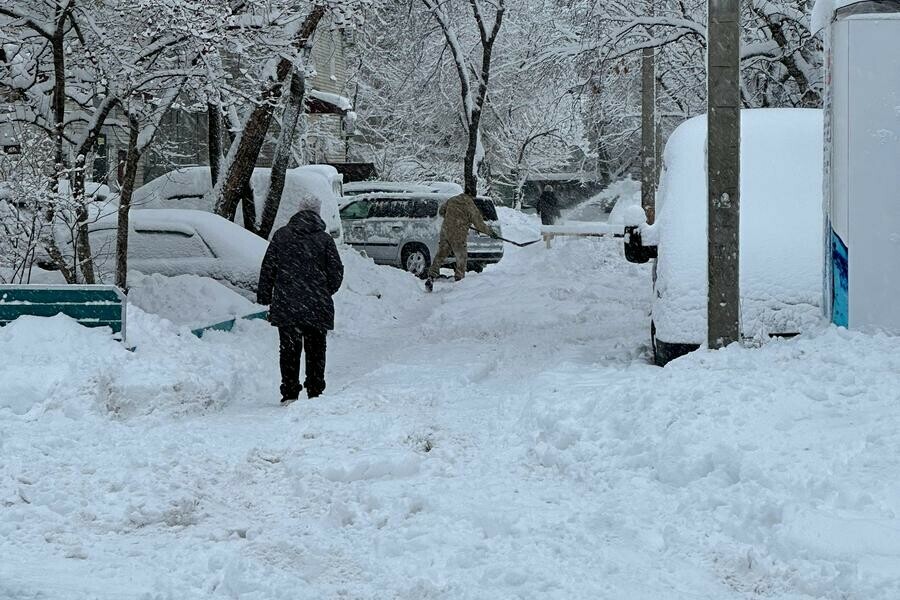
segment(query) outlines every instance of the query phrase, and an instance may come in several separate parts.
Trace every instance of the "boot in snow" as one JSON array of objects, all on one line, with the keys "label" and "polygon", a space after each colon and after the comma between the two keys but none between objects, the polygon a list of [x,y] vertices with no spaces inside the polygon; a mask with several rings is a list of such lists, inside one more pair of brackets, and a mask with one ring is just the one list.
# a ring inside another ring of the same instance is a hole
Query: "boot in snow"
[{"label": "boot in snow", "polygon": [[429,277],[425,282],[425,286],[426,292],[430,292],[429,293],[433,291],[433,282],[432,278]]}]

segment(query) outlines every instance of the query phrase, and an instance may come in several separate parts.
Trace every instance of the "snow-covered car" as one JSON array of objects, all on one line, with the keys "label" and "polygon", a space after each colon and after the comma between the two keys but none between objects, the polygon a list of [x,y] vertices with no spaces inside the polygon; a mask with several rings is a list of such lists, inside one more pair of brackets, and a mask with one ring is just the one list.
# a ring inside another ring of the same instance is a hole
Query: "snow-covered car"
[{"label": "snow-covered car", "polygon": [[[117,196],[106,184],[86,180],[84,192],[86,200],[92,204],[95,209],[106,210],[106,212],[114,211],[118,201]],[[23,198],[19,197],[16,188],[10,181],[0,181],[0,202],[5,202],[16,208],[27,208],[28,204]],[[58,193],[63,197],[71,196],[71,187],[68,180],[63,179],[59,181]]]},{"label": "snow-covered car", "polygon": [[452,182],[435,181],[417,182],[400,182],[371,180],[367,181],[351,182],[343,185],[344,198],[342,202],[342,206],[349,202],[353,197],[365,194],[383,193],[420,194],[436,193],[452,195],[462,193],[463,189],[460,185]]},{"label": "snow-covered car", "polygon": [[[740,287],[742,336],[747,337],[796,335],[821,322],[822,278],[822,253],[823,111],[811,109],[757,109],[742,111],[740,226]],[[706,116],[690,119],[677,128],[666,145],[654,225],[633,227],[626,239],[626,254],[632,262],[645,262],[655,255],[651,332],[655,362],[662,365],[705,344],[707,332],[707,241]]]},{"label": "snow-covered car", "polygon": [[[287,170],[285,188],[272,232],[285,225],[297,210],[297,193],[311,193],[321,201],[321,215],[330,234],[339,242],[342,238],[342,230],[339,212],[339,201],[343,192],[342,175],[333,167],[326,165],[308,165]],[[160,176],[135,190],[132,201],[133,207],[143,209],[164,209],[175,208],[201,210],[210,212],[214,209],[210,195],[212,189],[210,167],[183,167]],[[271,177],[271,168],[255,168],[251,177],[257,217],[261,216]],[[243,217],[239,206],[234,220],[241,224]]]},{"label": "snow-covered car", "polygon": [[[402,268],[420,277],[424,275],[437,251],[442,220],[439,214],[439,207],[455,194],[399,193],[377,193],[357,196],[341,209],[346,243],[369,256],[377,263]],[[503,255],[503,242],[475,232],[470,232],[468,239],[468,269],[479,272],[487,265],[499,262]],[[501,228],[496,208],[490,199],[479,197],[475,201],[486,222],[497,234],[501,234]],[[454,259],[450,258],[445,266],[452,266]]]},{"label": "snow-covered car", "polygon": [[[128,268],[147,275],[156,274],[171,276],[188,274],[212,278],[246,293],[256,289],[260,267],[268,245],[266,241],[240,226],[214,214],[203,211],[180,209],[135,210],[129,214]],[[114,281],[117,231],[116,215],[101,218],[89,226],[89,236],[96,270],[103,282]],[[70,240],[60,240],[60,246],[66,256],[73,254]],[[49,261],[44,257],[39,259],[39,265],[43,268],[50,266]]]}]

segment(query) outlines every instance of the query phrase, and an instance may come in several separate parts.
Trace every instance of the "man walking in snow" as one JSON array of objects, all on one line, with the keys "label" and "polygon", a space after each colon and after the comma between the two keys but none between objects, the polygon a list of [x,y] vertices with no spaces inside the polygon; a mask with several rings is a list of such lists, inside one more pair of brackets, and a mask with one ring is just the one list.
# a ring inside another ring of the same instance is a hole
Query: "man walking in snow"
[{"label": "man walking in snow", "polygon": [[552,226],[560,215],[560,211],[558,206],[558,202],[552,186],[548,184],[544,186],[543,191],[539,198],[537,205],[537,211],[541,218],[542,225],[548,226]]},{"label": "man walking in snow", "polygon": [[[257,291],[258,304],[270,305],[269,321],[279,329],[282,404],[287,404],[297,399],[301,390],[305,387],[309,398],[315,398],[325,390],[326,342],[327,332],[334,329],[334,303],[332,297],[341,286],[344,269],[334,240],[326,231],[326,226],[320,215],[320,200],[306,194],[300,199],[298,211],[285,226],[276,231],[263,260]],[[305,386],[299,383],[300,357],[305,345]]]},{"label": "man walking in snow", "polygon": [[428,291],[433,290],[433,279],[439,276],[441,266],[451,254],[455,257],[454,269],[456,282],[463,279],[467,268],[467,239],[470,226],[482,233],[493,238],[496,234],[487,226],[480,211],[475,204],[473,197],[464,193],[450,198],[439,208],[439,214],[443,217],[443,221],[440,232],[438,251],[428,271],[426,285]]}]

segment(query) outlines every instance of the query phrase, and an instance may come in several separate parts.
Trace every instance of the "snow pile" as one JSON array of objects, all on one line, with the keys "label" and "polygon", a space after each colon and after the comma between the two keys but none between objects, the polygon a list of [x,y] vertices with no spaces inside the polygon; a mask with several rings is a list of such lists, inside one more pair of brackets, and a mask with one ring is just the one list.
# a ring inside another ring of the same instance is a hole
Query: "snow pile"
[{"label": "snow pile", "polygon": [[162,317],[176,324],[197,327],[213,324],[238,316],[244,316],[264,309],[226,286],[212,279],[190,275],[167,277],[157,274],[146,276],[136,272],[129,272],[128,279],[130,287],[128,297],[129,306],[139,308],[143,311]]},{"label": "snow pile", "polygon": [[[521,249],[507,246],[504,259],[480,276],[469,276],[455,292],[453,304],[439,306],[423,324],[426,335],[447,338],[473,338],[483,340],[507,339],[511,336],[522,336],[524,345],[530,347],[534,329],[555,331],[564,338],[569,333],[586,340],[594,336],[606,336],[619,329],[618,318],[625,322],[642,318],[643,308],[634,308],[646,296],[650,283],[649,268],[625,262],[621,241],[610,238],[560,238],[549,251],[540,243]],[[559,341],[554,337],[533,341],[554,347]],[[619,311],[615,320],[602,316],[615,310]],[[526,326],[523,330],[523,315],[527,315]],[[442,291],[439,283],[435,293],[439,295]],[[528,295],[523,297],[523,289],[528,289]],[[646,332],[640,332],[640,338],[646,337]]]},{"label": "snow pile", "polygon": [[665,369],[635,369],[628,373],[585,372],[579,365],[538,376],[535,386],[565,390],[564,394],[547,394],[526,409],[523,426],[535,431],[523,457],[537,477],[546,476],[603,491],[603,513],[616,516],[602,526],[630,533],[659,557],[685,557],[708,570],[730,588],[735,597],[823,598],[827,597],[894,598],[900,591],[900,490],[894,476],[900,464],[893,449],[900,441],[896,386],[900,384],[898,356],[900,339],[883,336],[869,337],[831,328],[811,336],[788,341],[774,340],[759,350],[734,346],[719,352],[699,352],[678,360]]},{"label": "snow pile", "polygon": [[499,218],[503,237],[516,242],[522,243],[534,240],[540,237],[540,232],[541,222],[538,216],[531,214],[527,214],[521,211],[507,207],[499,206],[496,208]]},{"label": "snow pile", "polygon": [[[740,278],[743,334],[751,336],[767,332],[795,333],[815,325],[821,319],[822,273],[822,246],[823,118],[821,110],[791,109],[759,109],[742,111]],[[671,343],[703,343],[706,335],[707,253],[707,184],[705,168],[706,119],[704,115],[685,122],[672,134],[665,148],[665,166],[657,199],[656,227],[659,237],[657,292],[653,313],[659,339]]]},{"label": "snow pile", "polygon": [[338,336],[348,331],[357,336],[360,329],[365,329],[389,321],[397,321],[421,295],[420,283],[411,275],[401,270],[390,267],[377,266],[371,259],[348,247],[342,245],[340,252],[344,267],[344,280],[341,288],[335,296],[336,326]]},{"label": "snow pile", "polygon": [[82,418],[92,414],[120,418],[153,414],[179,415],[200,412],[227,404],[238,384],[226,360],[196,351],[198,340],[178,336],[170,324],[130,306],[128,324],[128,342],[137,346],[135,352],[129,352],[123,344],[113,339],[108,329],[88,329],[64,315],[48,318],[22,317],[0,330],[0,345],[6,358],[0,367],[0,410],[36,418],[44,412],[57,410],[71,418]]},{"label": "snow pile", "polygon": [[616,224],[622,224],[621,213],[629,206],[640,205],[640,196],[641,188],[640,183],[628,177],[628,178],[614,182],[602,191],[584,202],[564,212],[563,221],[606,221]]}]

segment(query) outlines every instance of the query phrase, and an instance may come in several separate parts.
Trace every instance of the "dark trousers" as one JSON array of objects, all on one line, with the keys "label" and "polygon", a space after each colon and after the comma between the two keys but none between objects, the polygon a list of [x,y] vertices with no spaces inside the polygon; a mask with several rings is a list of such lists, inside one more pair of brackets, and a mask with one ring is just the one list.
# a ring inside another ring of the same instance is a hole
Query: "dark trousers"
[{"label": "dark trousers", "polygon": [[542,213],[541,216],[542,225],[551,226],[555,224],[556,219],[556,215],[551,213]]},{"label": "dark trousers", "polygon": [[299,381],[300,365],[300,357],[305,345],[305,369],[306,375],[304,385],[310,398],[318,396],[325,390],[326,343],[327,331],[296,327],[279,327],[281,384],[281,393],[284,398],[295,399],[299,396],[301,386]]}]

